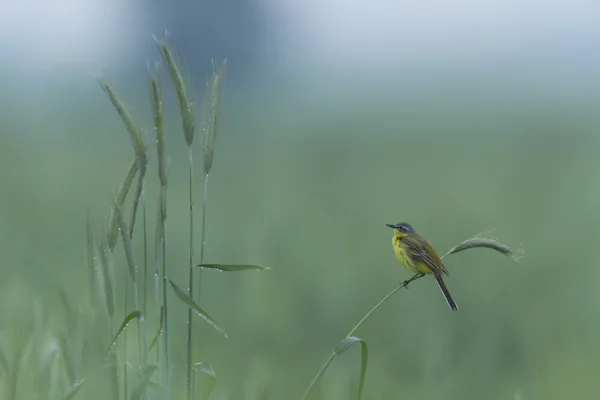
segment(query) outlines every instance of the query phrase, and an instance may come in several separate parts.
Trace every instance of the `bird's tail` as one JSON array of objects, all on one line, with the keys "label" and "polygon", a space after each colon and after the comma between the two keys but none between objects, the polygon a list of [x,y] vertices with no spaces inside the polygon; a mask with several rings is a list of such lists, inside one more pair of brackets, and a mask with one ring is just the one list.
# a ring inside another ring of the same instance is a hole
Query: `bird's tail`
[{"label": "bird's tail", "polygon": [[455,311],[459,309],[456,303],[449,292],[449,291],[444,282],[442,277],[437,275],[434,275],[438,285],[448,304],[451,309]]}]

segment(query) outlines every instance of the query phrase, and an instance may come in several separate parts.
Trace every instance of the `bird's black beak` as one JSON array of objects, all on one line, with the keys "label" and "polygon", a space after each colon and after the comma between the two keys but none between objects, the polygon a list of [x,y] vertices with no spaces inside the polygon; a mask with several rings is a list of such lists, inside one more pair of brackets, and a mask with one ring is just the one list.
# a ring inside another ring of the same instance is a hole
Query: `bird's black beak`
[{"label": "bird's black beak", "polygon": [[396,226],[391,224],[384,224],[387,226],[394,229],[396,228]]}]

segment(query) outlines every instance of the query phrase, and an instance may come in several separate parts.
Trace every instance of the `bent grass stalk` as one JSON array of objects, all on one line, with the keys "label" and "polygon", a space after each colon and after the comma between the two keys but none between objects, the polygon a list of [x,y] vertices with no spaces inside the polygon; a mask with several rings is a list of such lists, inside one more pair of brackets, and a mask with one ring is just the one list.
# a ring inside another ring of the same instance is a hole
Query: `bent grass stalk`
[{"label": "bent grass stalk", "polygon": [[139,201],[143,188],[143,183],[148,163],[147,148],[143,140],[141,130],[139,130],[128,112],[119,100],[111,86],[99,80],[98,82],[103,90],[106,94],[116,110],[125,126],[129,134],[137,161],[140,172],[138,179],[138,183],[134,200],[129,231],[130,237],[132,236]]},{"label": "bent grass stalk", "polygon": [[[365,321],[372,314],[402,288],[408,287],[408,282],[404,281],[395,288],[383,298],[364,315],[332,352],[328,358],[310,383],[302,396],[301,400],[305,400],[317,382],[325,372],[335,357],[343,353],[352,345],[360,342],[363,349],[363,354],[361,362],[361,371],[358,392],[358,399],[362,399],[362,391],[364,384],[367,360],[365,356],[368,352],[366,350],[366,342],[359,338],[352,336],[355,332]],[[460,243],[452,248],[440,258],[443,258],[449,254],[453,254],[463,250],[475,248],[488,248],[510,257],[514,261],[518,261],[519,257],[515,258],[513,251],[507,246],[494,239],[486,238],[477,235]]]}]

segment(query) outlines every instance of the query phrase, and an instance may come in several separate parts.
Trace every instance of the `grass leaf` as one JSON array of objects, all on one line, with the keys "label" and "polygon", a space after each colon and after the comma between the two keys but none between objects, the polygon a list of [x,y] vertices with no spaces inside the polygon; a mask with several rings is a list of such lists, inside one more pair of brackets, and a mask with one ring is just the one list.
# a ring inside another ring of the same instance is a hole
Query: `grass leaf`
[{"label": "grass leaf", "polygon": [[164,321],[164,306],[161,306],[160,313],[160,321],[158,330],[149,347],[147,351],[150,352],[157,343],[160,336],[161,335]]},{"label": "grass leaf", "polygon": [[223,329],[219,327],[205,311],[184,292],[174,283],[169,279],[170,284],[177,297],[189,307],[198,315],[207,322],[211,325],[220,333],[226,338],[228,338],[227,334],[225,333]]},{"label": "grass leaf", "polygon": [[[127,172],[116,193],[116,203],[122,208],[134,178],[138,171],[138,163],[137,158],[130,162]],[[107,224],[107,241],[110,251],[113,251],[117,243],[119,226],[115,208],[111,206],[109,213]]]},{"label": "grass leaf", "polygon": [[86,379],[81,379],[73,384],[73,386],[63,395],[62,400],[70,400],[78,393],[82,386],[86,381]]},{"label": "grass leaf", "polygon": [[139,400],[142,396],[142,395],[152,376],[157,369],[157,365],[149,365],[144,368],[141,374],[140,378],[140,382],[138,386],[134,390],[131,396],[130,395],[130,400]]},{"label": "grass leaf", "polygon": [[209,382],[204,386],[203,399],[208,400],[212,394],[216,386],[217,381],[217,377],[215,372],[211,364],[205,362],[201,362],[194,365],[194,371],[202,373],[206,375]]},{"label": "grass leaf", "polygon": [[119,328],[114,336],[108,349],[107,352],[111,351],[115,345],[118,339],[123,332],[131,321],[135,319],[139,319],[141,315],[141,311],[137,310],[136,310],[127,315],[121,324]]},{"label": "grass leaf", "polygon": [[257,265],[237,264],[199,264],[194,266],[197,267],[209,269],[213,269],[225,272],[246,271],[254,271],[269,270],[272,268]]},{"label": "grass leaf", "polygon": [[133,257],[133,252],[128,228],[127,226],[121,210],[121,207],[118,203],[118,199],[115,199],[113,206],[115,213],[117,222],[120,229],[127,262],[128,268],[132,282],[135,284],[136,280],[136,268],[135,263]]},{"label": "grass leaf", "polygon": [[357,396],[358,400],[361,400],[365,381],[368,363],[368,347],[366,341],[357,337],[350,336],[346,338],[338,345],[334,351],[336,355],[340,355],[347,351],[350,347],[359,342],[361,346],[361,365],[359,381],[358,390]]},{"label": "grass leaf", "polygon": [[96,305],[96,294],[95,281],[94,276],[95,276],[94,253],[94,235],[93,237],[94,226],[93,219],[91,213],[88,208],[87,216],[86,233],[86,264],[89,276],[89,287],[91,304],[94,308]]}]

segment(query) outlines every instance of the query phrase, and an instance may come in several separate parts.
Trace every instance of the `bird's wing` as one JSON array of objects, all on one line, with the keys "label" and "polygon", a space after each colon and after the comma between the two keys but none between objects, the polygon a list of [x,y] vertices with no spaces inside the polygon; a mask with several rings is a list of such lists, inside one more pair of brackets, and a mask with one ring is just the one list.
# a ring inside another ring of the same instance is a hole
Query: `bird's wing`
[{"label": "bird's wing", "polygon": [[424,239],[411,236],[406,236],[401,238],[401,240],[405,247],[411,254],[414,260],[423,263],[433,270],[432,271],[435,275],[449,274],[441,261],[441,260],[431,245]]}]

